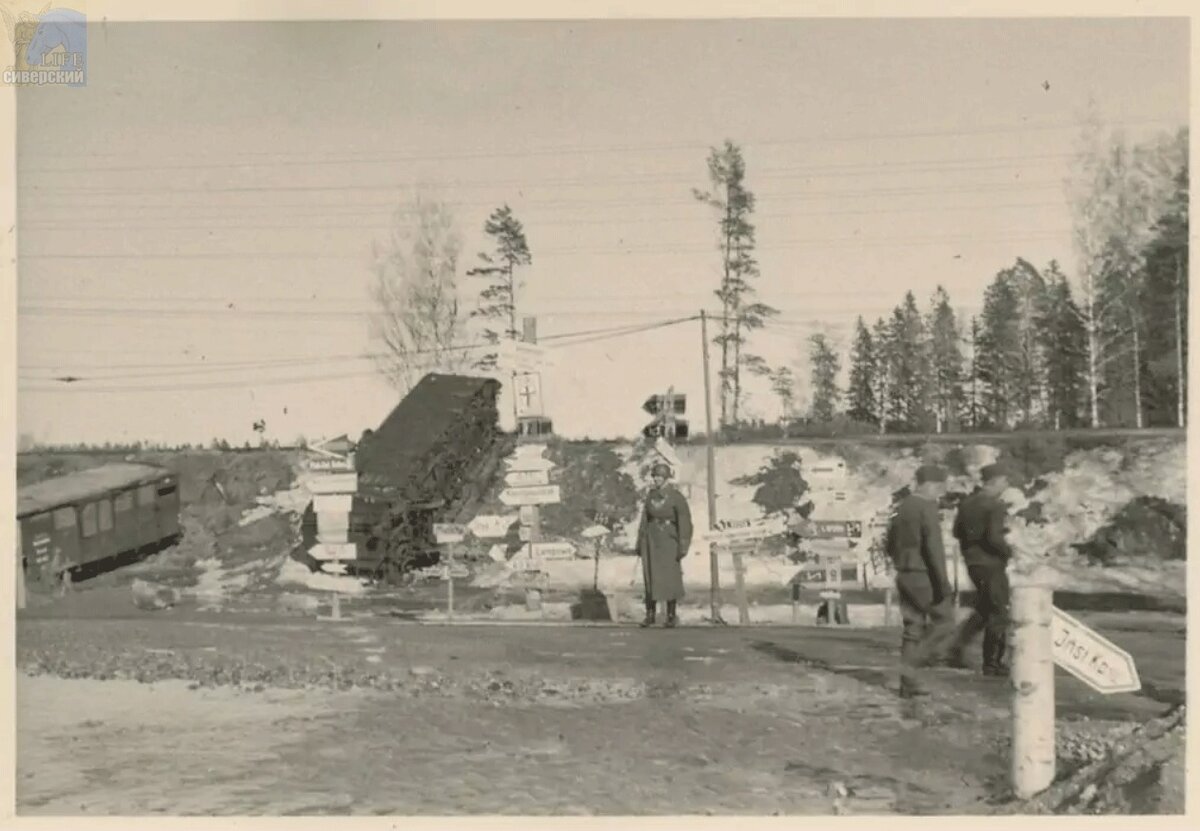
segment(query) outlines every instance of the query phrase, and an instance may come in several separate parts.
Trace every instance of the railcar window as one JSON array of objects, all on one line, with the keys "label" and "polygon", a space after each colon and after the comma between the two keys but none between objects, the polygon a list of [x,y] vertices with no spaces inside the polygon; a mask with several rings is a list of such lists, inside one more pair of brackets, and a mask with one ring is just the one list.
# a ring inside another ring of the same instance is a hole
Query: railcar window
[{"label": "railcar window", "polygon": [[57,509],[54,513],[54,524],[55,530],[63,530],[73,528],[76,524],[76,513],[74,507],[64,507]]},{"label": "railcar window", "polygon": [[175,493],[177,487],[173,484],[158,488],[157,492],[159,496],[166,496]]},{"label": "railcar window", "polygon": [[132,491],[125,491],[117,495],[113,502],[114,511],[119,513],[128,511],[133,508],[133,501],[134,495]]},{"label": "railcar window", "polygon": [[87,503],[81,508],[80,517],[81,532],[83,537],[89,537],[94,536],[97,532],[97,507],[96,503]]},{"label": "railcar window", "polygon": [[109,500],[105,499],[99,502],[99,508],[98,512],[99,520],[99,529],[103,532],[112,530],[113,526],[113,517],[112,504]]}]

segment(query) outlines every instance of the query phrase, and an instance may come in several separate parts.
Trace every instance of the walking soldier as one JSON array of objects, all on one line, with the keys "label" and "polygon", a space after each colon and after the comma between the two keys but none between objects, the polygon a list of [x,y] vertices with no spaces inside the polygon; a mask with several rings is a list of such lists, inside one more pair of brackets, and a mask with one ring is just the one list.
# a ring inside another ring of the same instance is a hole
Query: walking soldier
[{"label": "walking soldier", "polygon": [[935,465],[924,465],[916,471],[916,489],[898,504],[889,521],[885,547],[895,567],[897,591],[903,626],[901,649],[900,696],[909,697],[926,694],[918,675],[918,669],[929,663],[941,644],[953,636],[954,616],[951,586],[946,575],[946,563],[937,503],[945,487],[946,473]]},{"label": "walking soldier", "polygon": [[983,673],[992,676],[1005,676],[1009,673],[1003,659],[1006,648],[1008,623],[1009,585],[1006,567],[1012,551],[1005,538],[1007,507],[1000,497],[1009,486],[1007,472],[999,465],[992,464],[982,468],[982,487],[963,500],[956,515],[953,532],[959,543],[969,576],[976,589],[975,609],[959,630],[949,657],[952,666],[966,667],[964,653],[967,645],[982,631],[983,635]]}]

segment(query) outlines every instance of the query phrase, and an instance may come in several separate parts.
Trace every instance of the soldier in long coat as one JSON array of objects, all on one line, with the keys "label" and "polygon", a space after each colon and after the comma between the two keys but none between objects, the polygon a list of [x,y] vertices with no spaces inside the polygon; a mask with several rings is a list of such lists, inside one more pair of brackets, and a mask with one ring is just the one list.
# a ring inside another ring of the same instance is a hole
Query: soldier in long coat
[{"label": "soldier in long coat", "polygon": [[656,618],[657,603],[666,602],[666,627],[677,626],[676,604],[684,595],[681,562],[688,552],[693,537],[693,527],[688,503],[679,491],[667,484],[671,471],[667,465],[659,463],[654,465],[651,472],[653,484],[643,509],[638,534],[636,551],[642,562],[645,591],[646,618],[640,626],[645,627],[653,625]]}]

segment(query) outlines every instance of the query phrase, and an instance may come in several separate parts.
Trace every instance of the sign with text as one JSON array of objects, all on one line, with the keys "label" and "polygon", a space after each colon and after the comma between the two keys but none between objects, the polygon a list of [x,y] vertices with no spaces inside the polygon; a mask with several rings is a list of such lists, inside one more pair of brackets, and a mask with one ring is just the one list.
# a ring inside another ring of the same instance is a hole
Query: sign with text
[{"label": "sign with text", "polygon": [[532,544],[532,552],[535,558],[540,558],[546,560],[556,560],[571,559],[575,557],[576,547],[568,542],[545,542]]},{"label": "sign with text", "polygon": [[555,485],[546,486],[517,488],[508,488],[500,493],[499,498],[502,503],[509,506],[528,505],[557,504],[561,499],[559,486]]},{"label": "sign with text", "polygon": [[309,548],[309,553],[314,559],[322,561],[331,560],[345,561],[356,559],[357,546],[353,543],[319,543]]},{"label": "sign with text", "polygon": [[852,538],[862,537],[862,525],[861,521],[843,520],[811,520],[809,527],[811,535],[819,539]]},{"label": "sign with text", "polygon": [[436,542],[439,544],[458,543],[464,540],[467,530],[465,526],[458,524],[448,524],[434,523],[433,530]]},{"label": "sign with text", "polygon": [[473,536],[482,539],[489,539],[505,537],[516,518],[512,516],[490,515],[480,515],[473,518],[468,525],[468,529]]},{"label": "sign with text", "polygon": [[356,473],[331,473],[313,477],[308,484],[308,490],[314,494],[326,494],[353,493],[357,492],[358,477]]},{"label": "sign with text", "polygon": [[721,546],[729,546],[741,543],[753,542],[782,533],[786,530],[786,522],[783,517],[771,517],[764,519],[750,521],[744,520],[735,520],[725,523],[726,527],[710,531],[706,534],[706,538],[713,544]]},{"label": "sign with text", "polygon": [[611,532],[608,528],[602,525],[594,525],[584,529],[580,535],[586,539],[596,539],[607,535]]},{"label": "sign with text", "polygon": [[1100,693],[1107,694],[1139,691],[1141,684],[1133,658],[1127,652],[1106,639],[1073,617],[1054,607],[1052,622],[1052,648],[1055,663]]},{"label": "sign with text", "polygon": [[511,486],[540,486],[549,484],[549,472],[546,468],[537,470],[513,470],[506,474],[505,479],[505,484]]},{"label": "sign with text", "polygon": [[309,459],[306,466],[312,471],[325,472],[353,472],[355,469],[353,461],[347,458],[330,456],[320,456]]}]

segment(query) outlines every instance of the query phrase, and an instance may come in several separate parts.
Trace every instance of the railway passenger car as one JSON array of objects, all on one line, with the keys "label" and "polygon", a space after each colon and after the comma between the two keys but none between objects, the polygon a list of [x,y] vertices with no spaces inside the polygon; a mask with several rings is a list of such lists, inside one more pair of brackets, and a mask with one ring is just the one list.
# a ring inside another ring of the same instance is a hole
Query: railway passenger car
[{"label": "railway passenger car", "polygon": [[163,548],[180,538],[180,500],[176,475],[164,468],[141,464],[117,463],[48,479],[19,489],[17,513],[27,585],[51,586],[59,581],[64,573],[85,574],[107,560]]}]

